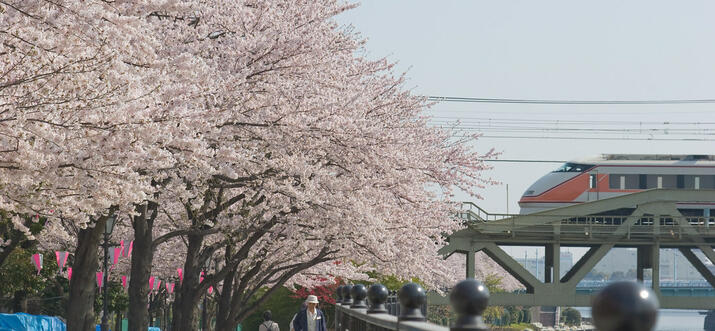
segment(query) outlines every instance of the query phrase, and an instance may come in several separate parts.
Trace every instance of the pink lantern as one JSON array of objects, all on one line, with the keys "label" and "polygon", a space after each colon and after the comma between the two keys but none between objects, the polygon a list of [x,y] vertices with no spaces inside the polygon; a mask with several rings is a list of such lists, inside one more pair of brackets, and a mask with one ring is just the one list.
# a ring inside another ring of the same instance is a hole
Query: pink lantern
[{"label": "pink lantern", "polygon": [[114,268],[118,262],[119,259],[122,254],[122,248],[120,247],[114,247],[109,250],[110,263],[111,261],[112,265],[110,268],[110,270]]},{"label": "pink lantern", "polygon": [[69,256],[69,252],[63,251],[55,251],[57,261],[59,269],[58,271],[60,274],[65,265],[68,257]]},{"label": "pink lantern", "polygon": [[180,280],[180,283],[183,282],[183,269],[181,268],[177,268],[177,272]]},{"label": "pink lantern", "polygon": [[204,279],[204,271],[201,271],[200,278],[200,284]]},{"label": "pink lantern", "polygon": [[208,294],[211,294],[213,291],[213,286],[210,286],[208,290]]},{"label": "pink lantern", "polygon": [[127,285],[127,277],[128,276],[125,275],[121,276],[122,284],[123,287],[126,291]]},{"label": "pink lantern", "polygon": [[72,269],[73,268],[69,267],[67,269],[67,276],[68,280],[71,280],[72,274]]},{"label": "pink lantern", "polygon": [[37,274],[39,275],[42,268],[43,262],[43,255],[38,253],[32,255],[32,260],[37,270]]},{"label": "pink lantern", "polygon": [[133,241],[131,241],[129,245],[130,246],[125,246],[122,255],[124,257],[129,257],[131,254],[133,247]]},{"label": "pink lantern", "polygon": [[101,271],[97,272],[96,273],[96,277],[97,283],[99,288],[102,288],[103,282],[103,272]]}]

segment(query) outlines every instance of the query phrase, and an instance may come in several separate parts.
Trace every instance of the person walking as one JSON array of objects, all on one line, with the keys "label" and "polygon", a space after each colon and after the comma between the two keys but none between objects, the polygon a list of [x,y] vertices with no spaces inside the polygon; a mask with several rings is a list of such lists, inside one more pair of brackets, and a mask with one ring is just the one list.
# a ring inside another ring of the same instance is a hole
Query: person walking
[{"label": "person walking", "polygon": [[295,331],[293,324],[296,318],[300,311],[305,310],[307,307],[306,301],[301,304],[301,306],[298,313],[295,313],[291,320],[289,325],[290,331]]},{"label": "person walking", "polygon": [[315,295],[309,295],[305,301],[307,305],[306,309],[300,311],[293,322],[293,329],[296,331],[327,331],[325,317],[322,311],[317,308],[318,300]]},{"label": "person walking", "polygon": [[279,329],[279,325],[273,321],[272,320],[272,313],[269,309],[263,313],[264,322],[263,323],[259,325],[259,327],[258,331],[280,331]]}]

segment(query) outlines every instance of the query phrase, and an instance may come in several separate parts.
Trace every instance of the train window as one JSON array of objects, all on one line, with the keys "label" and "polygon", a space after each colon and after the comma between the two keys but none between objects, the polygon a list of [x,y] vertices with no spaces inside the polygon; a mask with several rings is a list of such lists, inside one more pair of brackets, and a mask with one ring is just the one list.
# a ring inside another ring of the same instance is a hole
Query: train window
[{"label": "train window", "polygon": [[685,188],[685,176],[683,175],[677,175],[676,178],[676,187],[681,189],[684,188]]},{"label": "train window", "polygon": [[660,176],[662,179],[662,184],[660,188],[677,188],[677,176],[675,175],[664,175]]},{"label": "train window", "polygon": [[647,175],[641,174],[642,175],[638,175],[638,188],[641,189],[646,189],[647,187]]},{"label": "train window", "polygon": [[627,189],[631,190],[632,189],[640,189],[640,175],[630,174],[613,174],[609,176],[609,188],[614,189],[620,189],[622,190]]},{"label": "train window", "polygon": [[703,189],[714,189],[715,187],[715,175],[709,175],[705,176],[701,176],[700,179],[700,188]]},{"label": "train window", "polygon": [[574,163],[568,162],[563,165],[553,172],[583,172],[593,167],[593,165],[581,164]]},{"label": "train window", "polygon": [[684,175],[684,180],[683,178],[684,184],[684,188],[687,189],[700,189],[700,177],[698,176],[688,175]]}]

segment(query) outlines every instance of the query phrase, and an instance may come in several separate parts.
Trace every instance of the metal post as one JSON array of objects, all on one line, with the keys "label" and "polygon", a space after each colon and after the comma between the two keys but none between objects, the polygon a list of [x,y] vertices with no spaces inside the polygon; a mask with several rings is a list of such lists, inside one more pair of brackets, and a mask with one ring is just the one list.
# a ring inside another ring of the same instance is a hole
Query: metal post
[{"label": "metal post", "polygon": [[108,253],[108,234],[105,230],[104,235],[104,241],[103,245],[104,253],[104,257],[103,272],[104,270],[103,279],[103,312],[101,322],[101,331],[109,331],[108,322],[108,315],[107,317],[108,309],[107,279],[108,279],[107,275]]},{"label": "metal post", "polygon": [[[202,294],[204,295],[202,309],[201,326],[201,330],[204,331],[208,330],[207,315],[207,306],[206,308],[207,302],[207,295],[206,291]],[[204,277],[206,276],[207,270],[208,269],[205,265],[203,269],[204,273]]]}]

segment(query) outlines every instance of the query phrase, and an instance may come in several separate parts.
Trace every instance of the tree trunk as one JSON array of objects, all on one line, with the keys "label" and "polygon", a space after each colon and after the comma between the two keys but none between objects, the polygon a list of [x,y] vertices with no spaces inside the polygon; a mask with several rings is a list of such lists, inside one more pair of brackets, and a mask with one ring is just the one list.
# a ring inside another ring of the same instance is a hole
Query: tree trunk
[{"label": "tree trunk", "polygon": [[98,269],[98,258],[97,254],[100,238],[105,227],[106,217],[102,215],[96,223],[94,227],[83,229],[79,231],[77,245],[75,252],[72,278],[70,284],[68,305],[67,306],[67,330],[94,330],[95,326],[94,307],[96,283],[95,273]]},{"label": "tree trunk", "polygon": [[152,269],[153,253],[152,238],[153,222],[148,218],[146,205],[137,207],[139,214],[133,218],[132,225],[134,229],[134,240],[131,261],[131,266],[129,286],[129,305],[128,316],[129,330],[146,330],[150,323],[148,305],[148,284]]},{"label": "tree trunk", "polygon": [[[219,297],[218,302],[216,321],[216,331],[233,331],[236,329],[236,325],[230,320],[231,304],[233,289],[233,283],[237,270],[237,266],[232,268],[225,278],[223,280],[222,290]],[[226,247],[226,260],[230,259],[232,252],[230,245]]]},{"label": "tree trunk", "polygon": [[188,239],[187,254],[184,267],[184,278],[177,291],[175,291],[175,300],[173,306],[172,319],[172,331],[192,331],[198,329],[197,319],[195,314],[198,303],[201,297],[197,290],[199,284],[201,268],[199,260],[200,252],[203,240],[203,236],[199,235],[187,235]]}]

